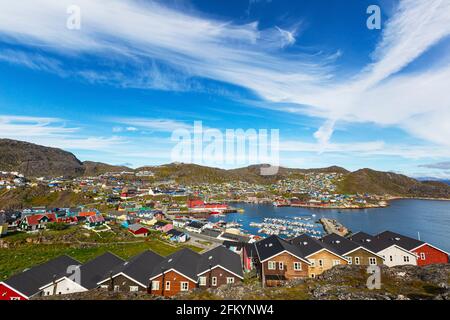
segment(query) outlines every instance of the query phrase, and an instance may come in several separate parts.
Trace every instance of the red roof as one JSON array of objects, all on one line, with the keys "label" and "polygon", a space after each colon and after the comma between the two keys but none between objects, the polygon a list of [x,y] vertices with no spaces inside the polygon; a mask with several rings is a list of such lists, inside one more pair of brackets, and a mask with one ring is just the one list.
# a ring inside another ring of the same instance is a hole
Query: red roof
[{"label": "red roof", "polygon": [[50,220],[49,221],[49,222],[53,222],[56,221],[56,215],[53,213],[49,213],[45,214],[39,214],[27,216],[25,218],[28,225],[37,225],[40,223],[41,219],[45,217]]},{"label": "red roof", "polygon": [[90,211],[88,212],[81,212],[77,215],[81,217],[86,217],[95,216],[97,213],[94,211]]}]

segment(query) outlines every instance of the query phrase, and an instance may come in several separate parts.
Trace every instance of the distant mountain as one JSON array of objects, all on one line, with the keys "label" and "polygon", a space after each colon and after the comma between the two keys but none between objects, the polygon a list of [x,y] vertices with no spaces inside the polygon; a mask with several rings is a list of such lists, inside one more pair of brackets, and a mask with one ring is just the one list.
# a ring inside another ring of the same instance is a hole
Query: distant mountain
[{"label": "distant mountain", "polygon": [[6,139],[0,139],[0,170],[5,171],[17,171],[28,176],[81,176],[84,172],[84,168],[82,162],[75,157],[72,153],[59,149],[41,146],[31,143]]},{"label": "distant mountain", "polygon": [[338,190],[343,193],[348,193],[352,194],[357,193],[368,193],[382,195],[388,194],[395,196],[425,197],[442,198],[450,198],[450,186],[441,182],[433,181],[421,181],[399,174],[388,172],[381,172],[365,168],[348,174],[344,177],[343,181],[339,183]]},{"label": "distant mountain", "polygon": [[124,166],[116,166],[103,163],[99,162],[85,161],[83,163],[84,171],[84,175],[87,176],[95,176],[108,172],[117,172],[130,171],[134,171],[128,167]]},{"label": "distant mountain", "polygon": [[113,172],[126,170],[130,170],[128,167],[116,166],[90,161],[82,162],[71,153],[60,149],[42,146],[26,142],[7,139],[0,139],[0,171],[16,171],[27,176],[36,177],[46,176],[55,177],[60,176],[75,177],[85,175],[96,175],[107,172]]},{"label": "distant mountain", "polygon": [[[375,171],[371,169],[362,169],[354,172],[350,172],[343,168],[335,166],[325,168],[307,169],[299,169],[280,167],[276,175],[270,176],[261,176],[261,169],[264,165],[254,165],[242,168],[228,170],[203,166],[193,164],[174,163],[166,165],[141,167],[135,171],[148,170],[154,172],[156,181],[173,180],[182,184],[207,183],[218,183],[238,181],[264,184],[275,183],[281,179],[290,178],[301,178],[307,173],[315,172],[329,173],[334,172],[343,174],[344,178],[338,185],[338,190],[342,193],[368,193],[382,195],[443,198],[450,198],[450,185],[437,181],[420,181],[397,173]],[[58,149],[41,146],[25,142],[4,139],[0,139],[0,171],[17,171],[26,175],[35,177],[44,176],[95,176],[107,172],[134,171],[126,166],[116,166],[91,161],[81,162],[72,153]]]}]

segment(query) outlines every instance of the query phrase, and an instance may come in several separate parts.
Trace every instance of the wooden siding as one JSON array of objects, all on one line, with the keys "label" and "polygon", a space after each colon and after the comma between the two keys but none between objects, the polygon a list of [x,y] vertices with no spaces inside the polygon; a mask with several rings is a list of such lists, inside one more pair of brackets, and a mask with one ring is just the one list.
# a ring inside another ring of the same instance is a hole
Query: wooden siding
[{"label": "wooden siding", "polygon": [[[151,280],[154,281],[159,281],[159,290],[151,290],[151,293],[155,295],[161,295],[169,297],[178,294],[181,290],[181,282],[188,282],[188,292],[198,287],[196,283],[177,273],[173,271],[171,271]],[[168,280],[170,283],[170,290],[166,290],[165,284]]]},{"label": "wooden siding", "polygon": [[[348,261],[328,251],[325,251],[325,250],[308,257],[308,259],[311,263],[314,259],[314,267],[312,266],[309,267],[309,274],[308,274],[310,277],[315,276],[317,276],[321,274],[325,271],[331,269],[333,266],[333,260],[338,260],[340,265],[343,265],[348,264]],[[324,261],[322,266],[320,266],[320,260]]]}]

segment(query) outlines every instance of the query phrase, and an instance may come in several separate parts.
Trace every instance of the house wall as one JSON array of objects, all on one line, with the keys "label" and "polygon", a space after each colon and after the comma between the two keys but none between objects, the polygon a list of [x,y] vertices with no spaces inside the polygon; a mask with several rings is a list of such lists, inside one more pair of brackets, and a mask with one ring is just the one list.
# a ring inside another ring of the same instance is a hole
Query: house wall
[{"label": "house wall", "polygon": [[122,275],[118,275],[112,279],[112,283],[111,284],[111,279],[102,283],[101,286],[108,286],[108,290],[115,290],[114,287],[118,285],[118,291],[123,292],[131,292],[130,287],[138,287],[138,291],[142,292],[146,292],[147,288],[145,286],[145,288],[133,281],[126,277]]},{"label": "house wall", "polygon": [[[308,271],[309,271],[308,275],[311,277],[320,275],[321,274],[325,271],[331,269],[333,266],[333,260],[338,260],[340,265],[348,264],[348,261],[334,254],[327,251],[322,251],[308,257],[308,258],[311,262],[313,259],[315,263],[315,267],[311,266],[309,266]],[[321,267],[319,263],[319,259],[323,261],[323,266]]]},{"label": "house wall", "polygon": [[[448,263],[449,261],[449,257],[446,253],[441,251],[426,244],[413,251],[413,253],[417,254],[417,263],[419,266],[423,266],[431,264],[435,264]],[[421,254],[421,253],[425,254],[425,259],[422,259]]]},{"label": "house wall", "polygon": [[[267,286],[275,286],[280,285],[283,281],[295,279],[300,278],[304,278],[308,277],[309,269],[307,264],[301,260],[288,253],[282,253],[264,262],[260,267],[262,270],[262,275],[264,276]],[[276,262],[276,270],[268,270],[268,262],[272,261]],[[301,270],[297,271],[294,270],[294,262],[301,262]],[[283,264],[283,270],[280,270],[279,265],[281,261]]]},{"label": "house wall", "polygon": [[[379,255],[384,257],[384,264],[388,266],[389,267],[401,265],[417,265],[417,259],[415,255],[415,254],[407,252],[398,248],[393,246],[385,249],[377,253],[379,254]],[[403,258],[407,256],[409,257],[409,262],[405,262]],[[392,260],[391,262],[391,258],[392,256]]]},{"label": "house wall", "polygon": [[[198,287],[196,283],[177,273],[173,271],[171,271],[152,280],[153,281],[159,281],[159,290],[151,290],[151,293],[155,295],[163,295],[169,297],[178,294],[181,290],[181,282],[188,282],[188,292]],[[165,290],[165,282],[170,280],[170,290]]]},{"label": "house wall", "polygon": [[[199,288],[216,288],[227,284],[227,278],[233,278],[235,284],[240,282],[242,281],[240,278],[225,270],[220,267],[218,267],[213,269],[210,271],[212,272],[208,271],[198,277],[205,277],[206,279],[206,285],[200,285],[200,282],[199,284]],[[214,278],[214,276],[217,280],[217,285],[215,286],[212,285],[212,278]]]},{"label": "house wall", "polygon": [[356,257],[359,257],[360,261],[360,265],[368,266],[369,265],[369,258],[376,258],[377,265],[382,265],[384,262],[382,258],[377,256],[370,252],[361,248],[345,256],[353,258],[352,259],[352,264],[355,264]]},{"label": "house wall", "polygon": [[2,283],[0,283],[0,301],[3,300],[29,300],[27,299],[18,293],[6,286]]},{"label": "house wall", "polygon": [[[56,295],[63,294],[68,294],[87,291],[85,288],[75,282],[68,279],[63,279],[56,284]],[[52,284],[47,287],[43,289],[41,295],[46,296],[54,295],[53,294],[54,290],[52,289],[54,288],[53,284]]]}]

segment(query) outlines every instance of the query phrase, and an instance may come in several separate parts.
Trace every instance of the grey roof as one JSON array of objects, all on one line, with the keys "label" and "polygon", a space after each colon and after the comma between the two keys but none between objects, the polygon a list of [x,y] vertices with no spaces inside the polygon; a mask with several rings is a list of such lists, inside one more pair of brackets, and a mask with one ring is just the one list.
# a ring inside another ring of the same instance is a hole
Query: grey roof
[{"label": "grey roof", "polygon": [[175,229],[170,229],[172,230],[169,230],[166,234],[173,236],[182,236],[184,233]]},{"label": "grey roof", "polygon": [[274,235],[259,241],[255,244],[260,260],[263,261],[271,257],[284,251],[286,251],[298,257],[306,260],[304,253],[302,252],[300,248],[279,237]]},{"label": "grey roof", "polygon": [[59,276],[66,273],[69,266],[80,265],[80,262],[66,255],[62,255],[45,263],[33,267],[21,273],[15,275],[4,281],[8,285],[28,297],[32,297],[41,291],[39,288],[53,281],[55,277]]},{"label": "grey roof", "polygon": [[[299,247],[305,256],[308,256],[317,252],[325,248],[328,249],[326,245],[320,241],[311,237],[306,234],[302,234],[294,238],[287,240],[291,243]],[[330,251],[334,252],[333,250]]]},{"label": "grey roof", "polygon": [[218,247],[203,253],[200,258],[198,266],[197,273],[200,274],[213,268],[219,266],[230,271],[239,276],[243,278],[243,270],[240,256],[228,249],[223,246],[218,246]]},{"label": "grey roof", "polygon": [[[155,266],[159,264],[164,258],[152,251],[147,250],[142,253],[121,264],[111,271],[113,275],[121,273],[143,285],[148,286],[149,278]],[[106,273],[101,281],[107,279],[111,274]]]},{"label": "grey roof", "polygon": [[373,236],[364,232],[358,232],[354,234],[353,234],[348,237],[348,239],[369,250],[374,252],[378,252],[383,249],[381,244],[378,240],[378,245],[377,243],[377,239]]},{"label": "grey roof", "polygon": [[138,223],[134,223],[136,224],[132,224],[128,226],[128,229],[132,231],[137,231],[142,228],[149,230],[148,229],[148,228]]},{"label": "grey roof", "polygon": [[201,233],[202,234],[212,237],[217,238],[222,232],[219,230],[212,229],[206,228],[207,229],[203,229]]},{"label": "grey roof", "polygon": [[153,269],[153,270],[148,278],[153,278],[171,269],[173,269],[195,281],[197,280],[197,270],[201,255],[187,248],[184,248],[170,255],[165,258],[157,265]]},{"label": "grey roof", "polygon": [[409,237],[393,232],[389,231],[385,231],[375,236],[376,240],[380,242],[385,244],[386,245],[390,244],[389,246],[394,244],[409,251],[422,245],[426,243],[425,242]]},{"label": "grey roof", "polygon": [[238,235],[231,233],[223,233],[221,236],[221,238],[223,238],[238,242],[242,242],[246,243],[250,241],[250,238],[246,236]]},{"label": "grey roof", "polygon": [[98,287],[97,283],[104,278],[105,274],[107,274],[114,269],[120,265],[121,265],[126,261],[109,252],[108,252],[87,262],[80,267],[81,275],[81,284],[84,288],[88,289],[92,289]]},{"label": "grey roof", "polygon": [[321,238],[320,240],[324,246],[325,246],[330,250],[340,255],[344,255],[349,252],[361,246],[361,245],[358,244],[346,238],[341,236],[334,233],[331,233]]}]

